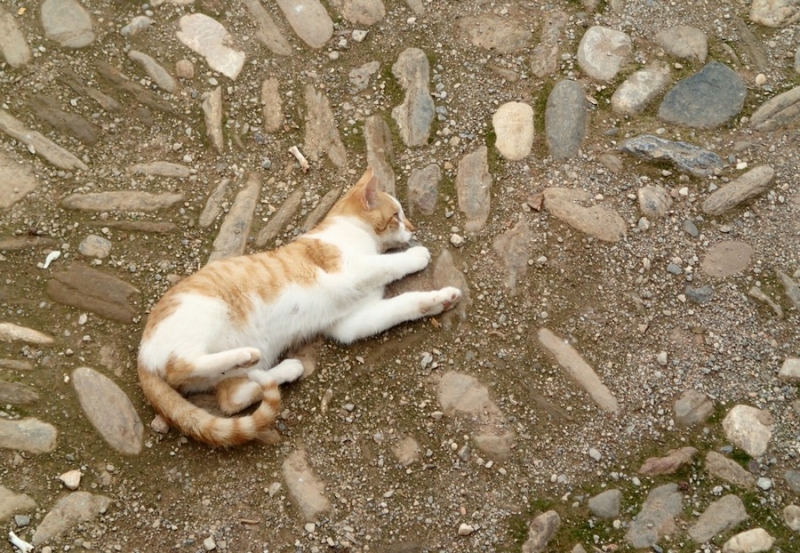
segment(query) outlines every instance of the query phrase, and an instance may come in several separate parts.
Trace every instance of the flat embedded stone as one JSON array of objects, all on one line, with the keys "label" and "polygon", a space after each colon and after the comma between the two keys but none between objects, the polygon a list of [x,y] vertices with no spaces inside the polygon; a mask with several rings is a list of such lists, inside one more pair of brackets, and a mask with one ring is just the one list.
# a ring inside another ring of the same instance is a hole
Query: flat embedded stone
[{"label": "flat embedded stone", "polygon": [[618,413],[619,409],[618,403],[615,397],[603,383],[592,368],[575,349],[550,330],[542,327],[537,334],[538,341],[545,350],[555,358],[557,362],[565,371],[571,377],[581,386],[602,410],[611,413]]},{"label": "flat embedded stone", "polygon": [[0,341],[5,342],[14,342],[18,341],[40,345],[47,345],[53,343],[53,338],[39,331],[29,328],[6,322],[0,323]]},{"label": "flat embedded stone", "polygon": [[668,65],[660,61],[655,61],[643,69],[635,72],[629,77],[616,89],[611,98],[612,109],[615,113],[632,115],[640,113],[667,87],[670,82],[671,73]]},{"label": "flat embedded stone", "polygon": [[441,178],[441,170],[437,164],[431,164],[421,169],[412,169],[407,185],[407,194],[409,205],[409,215],[413,216],[417,210],[424,215],[432,215],[435,210],[438,197],[438,189]]},{"label": "flat embedded stone", "polygon": [[323,155],[327,155],[328,159],[337,167],[343,169],[347,164],[347,151],[343,143],[337,127],[329,100],[323,92],[318,90],[315,85],[308,83],[304,89],[304,98],[306,103],[304,152],[310,161],[320,161]]},{"label": "flat embedded stone", "polygon": [[713,403],[710,398],[701,392],[694,390],[686,390],[675,403],[673,407],[675,422],[681,426],[689,426],[704,422],[713,413]]},{"label": "flat embedded stone", "polygon": [[521,160],[530,154],[534,137],[534,112],[531,106],[522,102],[507,102],[499,107],[492,117],[492,123],[496,138],[495,146],[503,157],[510,160]]},{"label": "flat embedded stone", "polygon": [[669,54],[675,57],[683,59],[692,59],[704,64],[707,56],[708,48],[707,39],[706,35],[702,30],[695,27],[684,25],[678,25],[664,30],[657,33],[655,39],[658,44]]},{"label": "flat embedded stone", "polygon": [[757,457],[765,453],[772,435],[772,429],[775,424],[771,414],[767,411],[746,405],[735,405],[723,419],[722,423],[727,439],[742,449],[749,455]]},{"label": "flat embedded stone", "polygon": [[61,203],[64,208],[85,211],[120,211],[151,212],[171,207],[185,199],[184,195],[180,193],[154,193],[123,190],[125,191],[115,191],[80,194],[72,194],[64,198]]},{"label": "flat embedded stone", "polygon": [[395,107],[392,111],[392,116],[399,128],[401,137],[407,146],[420,146],[427,143],[435,113],[435,106],[429,90],[429,62],[425,52],[417,48],[408,48],[401,53],[392,68],[392,73],[405,91],[405,97],[403,103]]},{"label": "flat embedded stone", "polygon": [[48,295],[54,300],[60,303],[98,314],[106,318],[126,323],[131,323],[139,310],[131,303],[138,298],[139,290],[132,285],[112,275],[90,268],[74,264],[66,270],[54,274],[47,284],[46,289]]},{"label": "flat embedded stone", "polygon": [[76,525],[93,520],[99,515],[105,513],[113,500],[105,496],[92,494],[88,492],[73,492],[59,499],[37,527],[32,539],[32,543],[38,546],[60,536]]},{"label": "flat embedded stone", "polygon": [[341,12],[345,19],[350,22],[360,25],[370,26],[382,20],[386,14],[386,10],[382,0],[333,0],[334,4],[340,6]]},{"label": "flat embedded stone", "polygon": [[37,508],[37,504],[32,498],[25,494],[17,494],[4,486],[0,485],[0,521],[4,521],[16,514],[32,511]]},{"label": "flat embedded stone", "polygon": [[666,456],[662,457],[654,457],[646,459],[643,465],[639,469],[637,473],[650,476],[656,475],[671,474],[690,462],[693,457],[698,451],[696,448],[689,446],[677,449],[670,450]]},{"label": "flat embedded stone", "polygon": [[706,456],[705,467],[707,472],[713,476],[747,490],[751,490],[755,488],[756,481],[755,477],[733,460],[728,458],[717,452],[709,451]]},{"label": "flat embedded stone", "polygon": [[304,192],[303,187],[298,187],[284,202],[275,214],[273,214],[265,226],[259,232],[256,238],[255,243],[257,247],[262,247],[276,238],[294,216],[300,207]]},{"label": "flat embedded stone", "polygon": [[709,505],[696,522],[688,531],[689,536],[699,545],[707,542],[716,536],[732,528],[749,517],[740,498],[734,495],[726,495]]},{"label": "flat embedded stone", "polygon": [[12,116],[7,110],[0,109],[0,131],[28,146],[28,150],[44,159],[56,167],[66,170],[88,170],[88,166],[80,159],[41,134],[24,126],[21,121]]},{"label": "flat embedded stone", "polygon": [[40,12],[42,25],[47,38],[56,41],[62,46],[72,48],[81,48],[87,46],[93,42],[95,38],[91,17],[88,11],[76,0],[44,0],[41,5]]},{"label": "flat embedded stone", "polygon": [[54,426],[32,418],[27,418],[11,421],[0,418],[0,448],[24,451],[37,454],[50,452],[55,449],[58,432]]},{"label": "flat embedded stone", "polygon": [[616,242],[624,238],[627,232],[627,224],[616,211],[599,206],[583,207],[576,202],[588,202],[592,196],[587,192],[583,190],[553,187],[544,190],[544,207],[551,214],[576,229],[604,241],[611,242]]},{"label": "flat embedded stone", "polygon": [[290,56],[293,52],[290,44],[283,35],[280,30],[264,7],[260,0],[242,0],[242,2],[254,18],[257,28],[255,35],[256,39],[263,43],[272,53],[282,56]]},{"label": "flat embedded stone", "polygon": [[186,46],[205,58],[209,66],[232,80],[236,79],[244,65],[246,54],[228,46],[235,41],[222,24],[210,17],[201,13],[194,14],[184,15],[179,21],[180,29],[177,34],[178,39]]},{"label": "flat embedded stone", "polygon": [[179,88],[177,80],[159,63],[153,58],[147,54],[136,50],[129,50],[128,55],[129,59],[141,65],[149,77],[157,86],[166,91],[173,94],[177,92]]},{"label": "flat embedded stone", "polygon": [[18,68],[23,66],[29,62],[32,56],[31,50],[13,15],[0,6],[0,54],[12,68]]},{"label": "flat embedded stone", "polygon": [[722,169],[725,165],[722,159],[716,154],[710,151],[688,143],[663,139],[652,135],[640,135],[626,140],[618,147],[619,150],[636,156],[643,159],[654,161],[670,161],[679,169],[698,177],[706,177],[714,174]]},{"label": "flat embedded stone", "polygon": [[275,0],[286,17],[288,22],[299,38],[312,48],[318,49],[323,47],[333,35],[333,22],[322,4],[317,0]]},{"label": "flat embedded stone", "polygon": [[391,195],[396,196],[395,183],[396,179],[392,164],[394,160],[394,153],[390,128],[381,115],[371,115],[364,122],[364,135],[367,153],[367,165],[373,169],[379,189]]},{"label": "flat embedded stone", "polygon": [[561,80],[554,86],[548,97],[545,113],[545,130],[547,143],[550,153],[554,160],[561,160],[577,156],[581,145],[586,135],[588,118],[586,97],[580,84],[571,80]]},{"label": "flat embedded stone", "polygon": [[306,450],[298,449],[287,456],[282,465],[282,472],[290,497],[300,511],[306,521],[311,522],[318,520],[321,515],[330,510],[331,506],[330,502],[324,495],[325,484],[313,472],[306,458]]},{"label": "flat embedded stone", "polygon": [[724,278],[741,272],[749,266],[754,251],[752,247],[743,242],[735,241],[723,241],[712,246],[708,251],[701,263],[701,268],[704,273],[714,278]]},{"label": "flat embedded stone", "polygon": [[750,19],[754,22],[770,27],[783,27],[796,22],[800,19],[800,4],[795,0],[753,0],[750,10]]},{"label": "flat embedded stone", "polygon": [[128,396],[111,379],[90,368],[82,367],[72,371],[72,382],[82,408],[86,416],[98,432],[115,450],[127,455],[137,455],[141,450],[144,427]]},{"label": "flat embedded stone", "polygon": [[694,128],[715,128],[727,122],[740,113],[744,103],[747,91],[744,81],[736,72],[720,62],[710,62],[700,71],[676,84],[665,96],[658,110],[658,118],[668,122]]},{"label": "flat embedded stone", "polygon": [[723,186],[711,194],[704,202],[702,208],[704,213],[711,215],[720,215],[744,202],[761,194],[767,190],[773,181],[775,174],[774,169],[768,165],[762,165],[752,169],[738,178]]},{"label": "flat embedded stone", "polygon": [[578,46],[577,58],[578,64],[583,71],[592,78],[601,81],[610,81],[616,76],[622,65],[630,56],[632,49],[631,39],[628,35],[620,31],[600,26],[592,26],[585,32]]},{"label": "flat embedded stone", "polygon": [[640,511],[631,522],[625,535],[626,541],[633,547],[637,549],[649,548],[657,543],[662,536],[673,534],[677,529],[675,518],[682,512],[683,498],[677,484],[669,483],[655,488],[650,491]]},{"label": "flat embedded stone", "polygon": [[257,173],[250,173],[244,186],[237,195],[221,226],[213,245],[213,250],[209,258],[209,262],[243,254],[252,224],[253,217],[260,193],[261,187],[261,180]]},{"label": "flat embedded stone", "polygon": [[797,87],[780,94],[764,102],[752,115],[749,123],[751,127],[758,131],[765,132],[789,127],[796,124],[800,119],[800,87]]},{"label": "flat embedded stone", "polygon": [[489,172],[488,163],[488,151],[486,146],[480,146],[477,150],[462,157],[458,164],[456,183],[459,209],[466,215],[465,231],[471,233],[477,232],[485,226],[490,210],[492,178]]},{"label": "flat embedded stone", "polygon": [[39,394],[32,388],[24,384],[17,382],[10,382],[0,381],[0,405],[26,405],[36,402],[39,398]]},{"label": "flat embedded stone", "polygon": [[482,15],[461,17],[458,21],[458,25],[462,32],[473,46],[506,54],[515,52],[524,48],[531,42],[532,35],[524,21],[513,18],[502,17],[494,14],[480,14]]}]

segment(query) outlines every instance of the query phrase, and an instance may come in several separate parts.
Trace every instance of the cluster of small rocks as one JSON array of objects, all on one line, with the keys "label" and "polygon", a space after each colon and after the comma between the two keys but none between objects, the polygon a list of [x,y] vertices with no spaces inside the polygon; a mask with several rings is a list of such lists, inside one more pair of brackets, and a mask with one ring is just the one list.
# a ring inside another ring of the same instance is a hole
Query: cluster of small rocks
[{"label": "cluster of small rocks", "polygon": [[[800,530],[799,404],[800,194],[797,189],[800,49],[795,46],[800,7],[792,0],[752,0],[747,23],[723,1],[702,6],[587,0],[549,5],[363,0],[246,0],[230,5],[212,0],[157,0],[137,6],[46,0],[36,7],[0,5],[0,138],[0,459],[7,475],[0,489],[0,520],[17,548],[147,551],[167,547],[190,551],[496,551],[614,551],[618,548],[738,553],[794,550]],[[309,376],[288,390],[277,428],[283,443],[228,452],[208,451],[158,425],[136,386],[134,352],[147,310],[167,287],[209,261],[281,244],[315,225],[366,164],[374,169],[382,189],[400,196],[436,258],[430,269],[397,285],[401,289],[459,286],[465,297],[453,312],[347,349],[313,343],[300,353]]]}]

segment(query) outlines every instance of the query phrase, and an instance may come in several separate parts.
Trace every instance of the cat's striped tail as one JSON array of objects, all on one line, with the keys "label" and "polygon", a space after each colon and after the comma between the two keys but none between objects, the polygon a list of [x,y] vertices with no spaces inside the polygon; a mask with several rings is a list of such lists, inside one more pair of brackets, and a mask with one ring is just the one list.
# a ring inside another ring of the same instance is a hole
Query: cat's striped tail
[{"label": "cat's striped tail", "polygon": [[272,434],[271,427],[277,416],[280,406],[280,393],[276,382],[269,380],[262,383],[263,398],[260,406],[249,416],[227,418],[213,415],[202,408],[191,403],[172,387],[160,376],[148,370],[140,363],[138,367],[139,380],[146,397],[157,413],[182,433],[196,440],[215,447],[225,447],[243,444],[253,440],[269,441]]}]

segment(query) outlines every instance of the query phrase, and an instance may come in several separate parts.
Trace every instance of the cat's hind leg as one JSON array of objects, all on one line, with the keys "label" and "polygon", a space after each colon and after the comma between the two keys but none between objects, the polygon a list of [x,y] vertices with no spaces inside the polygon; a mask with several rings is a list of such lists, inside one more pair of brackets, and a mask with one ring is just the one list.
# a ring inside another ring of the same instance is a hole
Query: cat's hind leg
[{"label": "cat's hind leg", "polygon": [[303,374],[303,365],[298,359],[286,359],[269,370],[257,369],[250,370],[247,376],[234,377],[224,380],[217,385],[216,391],[218,404],[223,412],[228,415],[234,414],[259,401],[263,398],[263,387],[272,383],[279,385],[296,380]]},{"label": "cat's hind leg", "polygon": [[259,363],[261,359],[261,354],[258,349],[250,347],[242,347],[215,353],[198,356],[193,361],[196,373],[201,376],[208,377],[213,377],[217,375],[222,375],[229,371],[234,369],[251,367]]},{"label": "cat's hind leg", "polygon": [[343,343],[350,343],[362,338],[374,335],[403,322],[414,320],[427,316],[433,316],[439,314],[455,305],[462,295],[458,288],[447,287],[439,290],[407,292],[394,297],[365,303],[339,321],[327,331],[328,335],[334,339]]}]

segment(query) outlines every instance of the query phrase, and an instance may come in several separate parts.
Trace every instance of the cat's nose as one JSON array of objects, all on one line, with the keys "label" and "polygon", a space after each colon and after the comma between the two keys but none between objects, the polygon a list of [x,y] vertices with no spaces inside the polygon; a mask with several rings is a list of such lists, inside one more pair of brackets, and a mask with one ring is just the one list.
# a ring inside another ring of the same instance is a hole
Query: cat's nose
[{"label": "cat's nose", "polygon": [[407,230],[413,232],[416,230],[415,228],[405,216],[403,214],[402,219],[402,221]]}]

